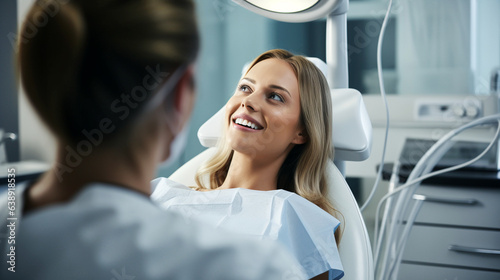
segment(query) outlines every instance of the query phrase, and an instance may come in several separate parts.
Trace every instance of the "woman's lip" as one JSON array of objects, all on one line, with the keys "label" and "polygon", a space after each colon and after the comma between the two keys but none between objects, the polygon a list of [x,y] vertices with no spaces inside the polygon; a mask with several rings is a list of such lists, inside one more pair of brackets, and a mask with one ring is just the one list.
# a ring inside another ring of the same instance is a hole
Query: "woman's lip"
[{"label": "woman's lip", "polygon": [[[240,118],[248,121],[251,122],[257,126],[259,128],[256,130],[262,130],[264,127],[258,121],[251,117],[247,115],[241,114],[237,115],[234,115],[231,119],[232,123],[237,125],[239,126],[241,125],[236,124],[235,121],[236,119]],[[255,132],[255,129],[251,129],[254,130]]]},{"label": "woman's lip", "polygon": [[258,132],[262,130],[260,129],[257,130],[249,127],[248,127],[241,125],[238,124],[233,121],[231,122],[231,126],[235,129],[242,131],[249,132]]}]

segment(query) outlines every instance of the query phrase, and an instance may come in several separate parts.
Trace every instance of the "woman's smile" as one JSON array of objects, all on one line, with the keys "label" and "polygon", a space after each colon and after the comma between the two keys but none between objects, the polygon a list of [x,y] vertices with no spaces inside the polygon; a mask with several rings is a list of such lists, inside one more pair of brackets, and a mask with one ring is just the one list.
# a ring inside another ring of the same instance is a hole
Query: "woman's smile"
[{"label": "woman's smile", "polygon": [[234,116],[233,116],[232,120],[234,128],[239,129],[243,131],[251,131],[253,132],[261,130],[264,128],[258,121],[251,117],[245,114],[239,114]]}]

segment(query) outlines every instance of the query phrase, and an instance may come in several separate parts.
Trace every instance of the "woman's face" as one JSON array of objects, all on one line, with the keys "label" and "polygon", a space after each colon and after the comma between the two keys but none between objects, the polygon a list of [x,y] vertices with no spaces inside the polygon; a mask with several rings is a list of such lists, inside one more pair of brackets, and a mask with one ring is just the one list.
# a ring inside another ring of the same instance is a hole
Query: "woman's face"
[{"label": "woman's face", "polygon": [[295,144],[301,144],[305,142],[305,138],[300,120],[300,98],[298,81],[291,66],[287,62],[272,58],[260,62],[250,69],[246,75],[241,79],[234,94],[226,105],[226,119],[228,127],[226,137],[233,150],[255,157],[271,160],[282,157],[284,158]]}]

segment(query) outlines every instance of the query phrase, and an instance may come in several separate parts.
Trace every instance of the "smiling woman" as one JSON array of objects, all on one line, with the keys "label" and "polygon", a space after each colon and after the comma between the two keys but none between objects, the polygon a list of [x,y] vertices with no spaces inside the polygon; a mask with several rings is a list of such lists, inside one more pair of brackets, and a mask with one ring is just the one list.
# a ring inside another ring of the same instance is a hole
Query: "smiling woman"
[{"label": "smiling woman", "polygon": [[262,54],[252,62],[249,68],[239,82],[234,94],[227,103],[224,121],[225,130],[214,156],[201,167],[196,176],[197,190],[206,192],[197,192],[161,177],[153,182],[154,191],[151,197],[163,207],[227,230],[264,239],[278,240],[293,253],[311,279],[340,279],[343,273],[336,245],[340,238],[339,222],[335,217],[342,220],[342,216],[332,205],[328,199],[326,169],[328,162],[333,160],[333,151],[331,131],[332,113],[330,93],[326,79],[320,70],[307,59],[284,50],[272,50]]},{"label": "smiling woman", "polygon": [[[209,189],[237,187],[244,187],[254,189],[282,189],[297,193],[333,215],[340,216],[327,199],[327,190],[325,182],[325,167],[328,161],[333,159],[333,146],[331,136],[331,100],[327,82],[321,71],[304,57],[295,55],[285,50],[272,50],[262,54],[254,60],[240,82],[234,94],[226,105],[226,131],[218,145],[219,152],[201,168],[197,175],[197,182],[199,186]],[[243,171],[242,166],[248,166],[249,170],[243,174],[235,174],[234,166],[238,166],[238,171]],[[250,122],[259,129],[249,129],[244,126],[245,120]],[[209,185],[204,184],[202,178],[206,175],[210,176]]]}]

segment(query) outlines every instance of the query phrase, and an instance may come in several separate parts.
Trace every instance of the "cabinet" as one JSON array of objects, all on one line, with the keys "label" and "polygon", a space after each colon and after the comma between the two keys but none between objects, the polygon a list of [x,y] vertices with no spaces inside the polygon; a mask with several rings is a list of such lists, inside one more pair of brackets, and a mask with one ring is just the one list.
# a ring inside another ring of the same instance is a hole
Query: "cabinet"
[{"label": "cabinet", "polygon": [[[398,278],[403,280],[422,279],[458,280],[467,279],[496,280],[500,279],[500,179],[499,172],[483,172],[461,171],[448,174],[446,178],[437,178],[433,181],[425,181],[416,192],[426,197],[407,241],[399,271]],[[465,180],[465,178],[477,178],[474,180]]]}]

